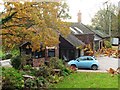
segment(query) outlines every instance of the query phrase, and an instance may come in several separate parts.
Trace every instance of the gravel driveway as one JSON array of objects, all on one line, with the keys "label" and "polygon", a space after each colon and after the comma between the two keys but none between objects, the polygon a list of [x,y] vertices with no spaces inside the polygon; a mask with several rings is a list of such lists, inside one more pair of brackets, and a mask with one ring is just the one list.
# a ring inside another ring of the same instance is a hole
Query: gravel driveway
[{"label": "gravel driveway", "polygon": [[[116,70],[118,67],[119,66],[120,68],[120,59],[116,58],[114,58],[106,56],[100,56],[102,57],[97,57],[97,61],[98,60],[100,65],[99,70],[95,70],[83,69],[78,69],[78,71],[83,72],[106,72],[106,70],[109,70],[107,69],[112,68]],[[118,66],[118,64],[119,64],[119,65]]]}]

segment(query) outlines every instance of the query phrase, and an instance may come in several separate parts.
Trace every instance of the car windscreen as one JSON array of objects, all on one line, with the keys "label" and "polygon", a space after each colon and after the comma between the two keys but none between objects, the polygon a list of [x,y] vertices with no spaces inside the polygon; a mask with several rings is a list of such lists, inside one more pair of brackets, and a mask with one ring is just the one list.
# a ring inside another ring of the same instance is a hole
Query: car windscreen
[{"label": "car windscreen", "polygon": [[95,56],[92,57],[96,60],[97,60]]}]

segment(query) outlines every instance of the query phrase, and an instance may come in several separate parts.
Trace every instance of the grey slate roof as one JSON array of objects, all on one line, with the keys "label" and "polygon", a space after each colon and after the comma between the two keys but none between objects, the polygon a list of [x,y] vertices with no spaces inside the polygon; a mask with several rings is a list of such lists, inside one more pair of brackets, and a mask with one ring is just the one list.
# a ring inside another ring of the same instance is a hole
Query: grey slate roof
[{"label": "grey slate roof", "polygon": [[101,37],[95,34],[94,39],[94,41],[98,41],[102,39]]},{"label": "grey slate roof", "polygon": [[[71,34],[70,34],[66,37],[63,38],[66,40],[71,44],[76,47],[79,47],[81,44],[82,46],[86,44],[84,43],[73,35]],[[62,37],[63,37],[63,36],[62,35]]]},{"label": "grey slate roof", "polygon": [[111,37],[109,35],[99,30],[92,30],[93,32],[102,38],[106,38]]},{"label": "grey slate roof", "polygon": [[[94,34],[95,33],[88,28],[88,27],[81,23],[72,23],[71,28],[75,30],[77,32],[75,33],[73,31],[73,34]],[[77,28],[76,29],[76,27],[77,27]],[[71,29],[71,31],[72,31],[72,30]]]}]

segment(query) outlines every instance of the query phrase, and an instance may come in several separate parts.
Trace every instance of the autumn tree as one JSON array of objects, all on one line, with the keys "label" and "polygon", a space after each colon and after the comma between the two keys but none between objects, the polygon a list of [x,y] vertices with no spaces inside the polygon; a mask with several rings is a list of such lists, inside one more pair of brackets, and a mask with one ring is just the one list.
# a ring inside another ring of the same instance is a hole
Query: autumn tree
[{"label": "autumn tree", "polygon": [[2,44],[5,50],[10,50],[14,48],[18,48],[20,45],[21,44],[25,42],[30,42],[31,44],[32,51],[36,51],[37,50],[39,51],[41,46],[40,45],[42,42],[43,49],[47,46],[54,46],[58,44],[59,42],[59,33],[66,35],[70,33],[69,28],[69,24],[60,20],[63,18],[68,18],[69,16],[67,12],[66,13],[66,9],[68,9],[65,3],[57,2],[26,2],[22,3],[18,2],[6,2],[4,3],[5,7],[5,11],[1,14],[0,13],[0,18],[2,18],[2,23],[0,24],[2,28],[2,32],[0,35],[0,36],[2,39]]},{"label": "autumn tree", "polygon": [[118,58],[120,58],[120,2],[119,0],[118,7],[119,7],[118,14],[118,36],[119,40],[118,51]]},{"label": "autumn tree", "polygon": [[117,29],[118,30],[117,26],[118,28],[118,24],[117,20],[118,22],[117,17],[118,19],[117,14],[117,10],[118,10],[117,6],[116,6],[112,4],[107,4],[107,6],[105,8],[101,9],[97,12],[92,20],[92,24],[93,28],[97,30],[98,28],[98,30],[102,30],[104,32],[108,34],[110,34],[109,30],[111,29],[111,32],[113,36],[116,36],[118,33]]},{"label": "autumn tree", "polygon": [[118,7],[119,7],[118,10],[118,32],[119,42],[120,40],[120,2],[119,0]]}]

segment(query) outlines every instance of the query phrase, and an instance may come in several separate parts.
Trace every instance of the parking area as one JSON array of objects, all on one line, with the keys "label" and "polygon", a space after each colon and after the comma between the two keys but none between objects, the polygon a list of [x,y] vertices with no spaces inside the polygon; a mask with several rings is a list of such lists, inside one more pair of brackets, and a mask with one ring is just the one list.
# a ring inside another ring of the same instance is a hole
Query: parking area
[{"label": "parking area", "polygon": [[98,57],[97,58],[98,62],[99,61],[100,66],[98,70],[82,69],[78,69],[78,71],[83,72],[106,72],[106,70],[109,70],[107,69],[112,68],[116,70],[119,66],[120,68],[120,59],[106,56],[100,56]]}]

